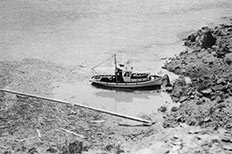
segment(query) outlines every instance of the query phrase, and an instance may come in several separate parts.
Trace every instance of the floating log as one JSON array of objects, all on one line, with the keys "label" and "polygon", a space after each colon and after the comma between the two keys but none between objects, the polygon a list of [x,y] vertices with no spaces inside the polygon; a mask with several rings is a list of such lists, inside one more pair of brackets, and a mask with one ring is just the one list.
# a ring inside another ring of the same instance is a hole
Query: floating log
[{"label": "floating log", "polygon": [[43,100],[55,102],[67,105],[71,105],[76,106],[83,108],[84,108],[95,111],[111,115],[127,119],[140,122],[151,124],[152,122],[147,120],[131,116],[127,115],[114,112],[101,109],[93,107],[87,106],[86,105],[69,103],[69,102],[56,99],[45,97],[37,95],[29,94],[15,91],[6,89],[0,89],[0,91],[13,94],[25,96]]}]

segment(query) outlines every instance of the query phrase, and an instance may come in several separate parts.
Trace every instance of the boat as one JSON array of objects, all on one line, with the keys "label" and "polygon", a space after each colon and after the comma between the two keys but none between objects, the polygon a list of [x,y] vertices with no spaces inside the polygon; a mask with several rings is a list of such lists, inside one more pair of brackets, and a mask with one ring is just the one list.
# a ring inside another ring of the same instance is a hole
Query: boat
[{"label": "boat", "polygon": [[[91,77],[90,81],[93,85],[106,87],[111,88],[128,88],[132,89],[141,88],[148,88],[160,86],[162,85],[164,81],[167,81],[167,83],[170,83],[168,75],[166,74],[163,76],[154,75],[149,73],[135,73],[133,72],[133,68],[129,68],[122,64],[117,64],[116,58],[116,54],[114,54],[114,58],[115,64],[114,62],[115,68],[115,74],[109,75],[95,75]],[[92,70],[98,66],[100,65],[98,65],[94,67],[93,66]]]}]

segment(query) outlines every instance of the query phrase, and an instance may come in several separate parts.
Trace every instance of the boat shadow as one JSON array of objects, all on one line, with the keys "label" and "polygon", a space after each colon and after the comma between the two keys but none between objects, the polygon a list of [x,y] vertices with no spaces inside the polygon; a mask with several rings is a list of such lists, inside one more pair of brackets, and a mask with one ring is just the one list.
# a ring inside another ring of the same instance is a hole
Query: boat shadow
[{"label": "boat shadow", "polygon": [[102,85],[97,84],[95,83],[91,83],[91,86],[95,87],[93,88],[101,89],[112,90],[126,92],[130,92],[139,91],[137,90],[142,91],[146,91],[157,90],[161,90],[161,85],[155,86],[144,87],[128,88],[123,88],[113,87],[109,87]]}]

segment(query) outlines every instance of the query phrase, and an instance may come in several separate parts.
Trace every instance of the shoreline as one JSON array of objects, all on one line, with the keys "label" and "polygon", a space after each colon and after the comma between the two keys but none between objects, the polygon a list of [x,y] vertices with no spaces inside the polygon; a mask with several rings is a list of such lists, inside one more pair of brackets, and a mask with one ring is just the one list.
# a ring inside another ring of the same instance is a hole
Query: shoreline
[{"label": "shoreline", "polygon": [[[179,78],[174,84],[173,91],[171,92],[171,96],[174,101],[181,103],[180,110],[191,112],[196,114],[189,116],[183,113],[180,113],[182,117],[178,117],[180,122],[184,122],[189,120],[190,125],[210,126],[210,122],[215,125],[210,127],[228,127],[229,131],[232,128],[228,125],[232,125],[231,121],[226,121],[220,124],[219,125],[220,119],[215,119],[214,112],[215,111],[220,108],[224,113],[224,109],[230,108],[230,101],[232,100],[231,85],[232,80],[231,76],[232,66],[231,67],[232,53],[232,43],[231,39],[232,35],[232,24],[222,24],[213,28],[204,27],[196,32],[188,36],[185,40],[184,44],[189,47],[190,51],[183,52],[178,56],[174,58],[163,67],[176,74],[189,77],[192,81],[189,85],[185,82],[184,78]],[[194,108],[189,110],[187,106],[194,106],[197,108],[202,107],[202,111],[195,111]],[[228,115],[223,115],[223,118],[229,117],[231,113],[229,111]],[[209,119],[204,122],[205,118],[209,118],[211,117],[214,119]],[[212,112],[205,115],[210,109]],[[217,121],[215,124],[215,120]]]},{"label": "shoreline", "polygon": [[[173,153],[177,152],[188,153],[197,153],[206,151],[210,153],[214,150],[229,153],[232,151],[232,119],[232,102],[232,74],[232,43],[231,39],[232,33],[232,25],[228,25],[224,24],[213,28],[204,28],[188,36],[184,41],[189,50],[181,53],[167,62],[164,68],[180,76],[168,90],[174,102],[180,103],[180,107],[173,108],[171,112],[151,115],[144,115],[144,119],[151,119],[157,123],[149,127],[139,127],[135,124],[127,121],[103,114],[67,105],[61,105],[35,99],[2,94],[0,95],[2,114],[0,150],[6,153],[63,153],[104,154],[136,153],[139,154],[162,153]],[[81,68],[76,70],[66,69],[60,66],[38,60],[28,59],[21,62],[0,62],[1,76],[0,77],[1,88],[5,86],[12,87],[28,92],[50,96],[52,93],[51,83],[57,81],[73,81],[79,76],[74,72]],[[192,82],[188,84],[182,76],[189,77]],[[133,127],[118,126],[125,123]],[[59,130],[61,128],[67,132]]]}]

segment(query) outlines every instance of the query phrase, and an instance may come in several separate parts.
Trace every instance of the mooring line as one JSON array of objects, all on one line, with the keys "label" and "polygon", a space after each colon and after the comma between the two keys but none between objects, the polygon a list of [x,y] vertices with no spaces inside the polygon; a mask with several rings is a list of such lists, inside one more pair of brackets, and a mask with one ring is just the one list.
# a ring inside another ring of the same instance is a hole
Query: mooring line
[{"label": "mooring line", "polygon": [[77,106],[83,108],[85,108],[91,110],[100,112],[111,115],[127,119],[135,121],[140,122],[151,124],[152,124],[152,122],[144,119],[131,116],[127,115],[114,112],[110,111],[97,108],[93,107],[80,104],[76,104],[70,103],[66,101],[50,98],[42,96],[31,94],[24,93],[11,90],[5,89],[0,89],[0,91],[9,93],[19,95],[35,98],[45,100],[59,103],[69,105]]}]

